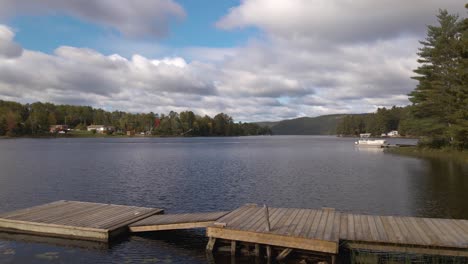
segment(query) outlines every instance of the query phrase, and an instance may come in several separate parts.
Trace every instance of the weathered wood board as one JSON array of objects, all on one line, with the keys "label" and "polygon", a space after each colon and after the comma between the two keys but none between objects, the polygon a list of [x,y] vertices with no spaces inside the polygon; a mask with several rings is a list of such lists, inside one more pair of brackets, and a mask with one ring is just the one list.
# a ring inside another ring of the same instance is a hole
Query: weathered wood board
[{"label": "weathered wood board", "polygon": [[171,230],[182,229],[203,228],[208,226],[214,223],[218,219],[230,212],[209,212],[205,213],[196,213],[178,214],[158,215],[154,215],[129,225],[130,232],[145,232],[152,231]]},{"label": "weathered wood board", "polygon": [[29,233],[50,236],[108,242],[111,237],[127,231],[128,225],[147,217],[155,214],[162,213],[163,209],[96,203],[60,200],[59,201],[33,207],[6,213],[0,214],[0,230],[18,233]]}]

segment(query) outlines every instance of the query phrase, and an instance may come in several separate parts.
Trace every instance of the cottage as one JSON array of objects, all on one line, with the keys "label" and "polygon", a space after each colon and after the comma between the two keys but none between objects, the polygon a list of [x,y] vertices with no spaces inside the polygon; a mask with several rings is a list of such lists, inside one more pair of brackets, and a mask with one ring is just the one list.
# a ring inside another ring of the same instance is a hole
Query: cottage
[{"label": "cottage", "polygon": [[394,130],[389,132],[386,134],[390,137],[398,137],[399,135],[398,131],[396,130]]},{"label": "cottage", "polygon": [[67,125],[51,125],[49,128],[50,133],[58,133],[62,132],[63,133],[68,131],[69,129]]},{"label": "cottage", "polygon": [[92,131],[94,130],[98,133],[102,133],[101,134],[108,132],[113,132],[115,130],[113,126],[99,125],[89,125],[91,126],[87,126],[87,131]]}]

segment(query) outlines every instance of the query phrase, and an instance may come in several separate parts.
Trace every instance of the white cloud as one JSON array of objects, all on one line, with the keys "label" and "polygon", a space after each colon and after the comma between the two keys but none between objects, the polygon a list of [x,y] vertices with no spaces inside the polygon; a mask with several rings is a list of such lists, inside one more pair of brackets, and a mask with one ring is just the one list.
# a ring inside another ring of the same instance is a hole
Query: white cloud
[{"label": "white cloud", "polygon": [[[284,1],[244,0],[216,24],[223,29],[254,26],[261,30],[260,36],[250,39],[246,45],[229,48],[189,47],[177,50],[156,45],[152,56],[152,47],[134,42],[124,50],[112,55],[105,55],[95,50],[72,47],[59,47],[52,55],[28,50],[18,53],[4,52],[1,45],[13,45],[14,33],[8,28],[0,27],[0,54],[11,54],[0,56],[0,99],[30,102],[38,100],[59,103],[86,104],[111,110],[115,109],[137,112],[162,112],[192,110],[199,114],[214,114],[224,112],[241,121],[277,120],[294,117],[338,113],[358,113],[374,111],[378,107],[408,104],[407,93],[414,89],[416,82],[410,79],[416,66],[418,41],[424,37],[427,23],[433,23],[437,8],[457,8],[458,1],[430,1],[408,3],[403,1],[360,1],[290,0]],[[144,49],[146,56],[130,53],[127,48]]]},{"label": "white cloud", "polygon": [[181,6],[172,0],[138,0],[126,1],[104,0],[81,0],[77,1],[51,0],[2,0],[0,3],[0,18],[7,18],[14,15],[35,14],[43,14],[47,15],[51,14],[62,13],[69,15],[108,27],[114,28],[128,36],[138,37],[151,36],[161,37],[167,34],[170,21],[176,18],[185,18],[185,11]]},{"label": "white cloud", "polygon": [[0,24],[0,59],[1,57],[8,58],[12,58],[17,57],[21,55],[23,51],[21,47],[17,44],[13,42],[14,34],[14,32],[8,27]]},{"label": "white cloud", "polygon": [[228,14],[216,23],[218,27],[224,29],[242,28],[252,26],[257,27],[271,34],[292,40],[327,41],[352,41],[363,42],[371,40],[397,37],[406,34],[420,34],[422,27],[435,21],[435,16],[439,8],[445,8],[452,12],[463,11],[463,3],[458,0],[447,0],[443,1],[433,0],[418,0],[414,1],[398,0],[279,0],[272,1],[267,0],[243,0],[239,6],[230,9]]}]

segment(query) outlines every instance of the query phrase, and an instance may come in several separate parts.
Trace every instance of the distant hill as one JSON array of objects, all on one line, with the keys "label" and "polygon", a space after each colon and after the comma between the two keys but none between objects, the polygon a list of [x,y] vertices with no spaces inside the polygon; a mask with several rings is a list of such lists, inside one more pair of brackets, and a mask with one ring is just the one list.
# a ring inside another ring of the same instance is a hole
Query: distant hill
[{"label": "distant hill", "polygon": [[255,124],[256,124],[263,127],[267,127],[271,128],[279,123],[281,121],[266,121],[264,122],[255,122]]},{"label": "distant hill", "polygon": [[315,117],[305,117],[287,120],[276,122],[258,122],[257,124],[270,127],[274,135],[332,135],[336,134],[336,127],[339,121],[346,115],[344,114],[337,114],[333,115],[327,115]]}]

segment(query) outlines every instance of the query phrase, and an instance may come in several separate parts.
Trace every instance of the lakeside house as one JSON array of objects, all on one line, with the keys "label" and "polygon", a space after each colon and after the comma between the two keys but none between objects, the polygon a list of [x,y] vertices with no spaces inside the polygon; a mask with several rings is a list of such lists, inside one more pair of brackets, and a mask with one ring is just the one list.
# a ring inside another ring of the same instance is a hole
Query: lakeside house
[{"label": "lakeside house", "polygon": [[398,131],[396,130],[394,130],[389,132],[388,131],[387,136],[392,137],[398,137],[399,135]]},{"label": "lakeside house", "polygon": [[384,137],[398,137],[400,136],[398,131],[397,130],[393,130],[387,133],[382,133],[381,136]]},{"label": "lakeside house", "polygon": [[52,133],[58,133],[63,132],[61,133],[66,133],[69,129],[68,125],[51,125],[49,128],[49,132]]},{"label": "lakeside house", "polygon": [[102,133],[101,134],[108,132],[113,132],[115,130],[113,126],[99,125],[89,125],[91,126],[87,126],[87,131],[92,131],[94,130],[98,133]]}]

